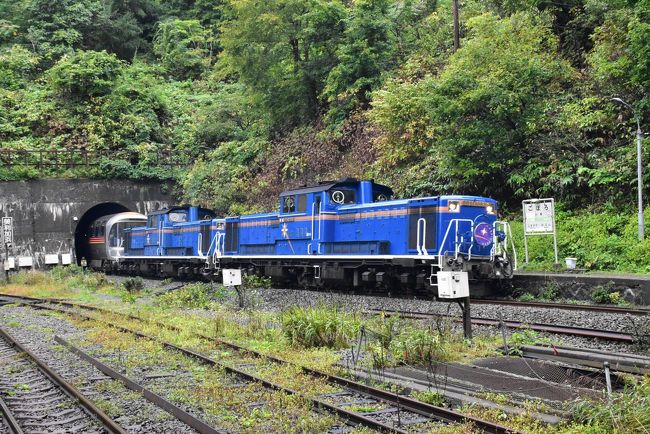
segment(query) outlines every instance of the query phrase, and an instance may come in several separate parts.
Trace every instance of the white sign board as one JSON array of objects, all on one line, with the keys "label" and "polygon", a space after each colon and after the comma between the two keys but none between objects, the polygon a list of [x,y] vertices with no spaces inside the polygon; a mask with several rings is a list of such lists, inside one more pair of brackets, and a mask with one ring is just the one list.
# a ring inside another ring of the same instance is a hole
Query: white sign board
[{"label": "white sign board", "polygon": [[2,239],[3,243],[10,247],[13,243],[13,217],[2,217]]},{"label": "white sign board", "polygon": [[553,233],[555,226],[554,203],[554,199],[538,199],[540,200],[528,201],[524,201],[523,206],[525,229],[526,232],[530,234],[537,233]]},{"label": "white sign board", "polygon": [[65,253],[67,254],[61,254],[61,261],[62,265],[70,265],[72,262],[72,255],[69,253]]},{"label": "white sign board", "polygon": [[238,286],[242,285],[241,269],[222,269],[223,281],[223,286]]},{"label": "white sign board", "polygon": [[526,264],[529,261],[527,237],[537,235],[552,235],[554,244],[555,263],[558,263],[557,234],[556,232],[554,198],[542,198],[540,199],[531,199],[522,201],[524,229],[524,241]]},{"label": "white sign board", "polygon": [[15,258],[13,257],[8,257],[4,263],[4,270],[7,271],[15,269]]},{"label": "white sign board", "polygon": [[59,261],[59,255],[57,254],[46,254],[44,258],[45,264],[48,265],[58,265]]},{"label": "white sign board", "polygon": [[21,267],[33,267],[33,258],[31,257],[19,257],[18,260],[18,266]]}]

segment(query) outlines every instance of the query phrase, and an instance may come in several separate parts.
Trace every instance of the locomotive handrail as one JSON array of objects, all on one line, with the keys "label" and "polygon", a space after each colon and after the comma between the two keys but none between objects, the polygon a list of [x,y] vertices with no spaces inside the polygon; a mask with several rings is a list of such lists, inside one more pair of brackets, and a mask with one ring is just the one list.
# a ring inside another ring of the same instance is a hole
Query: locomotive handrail
[{"label": "locomotive handrail", "polygon": [[472,235],[471,243],[470,247],[468,251],[468,259],[471,260],[471,250],[473,246],[473,229],[474,221],[469,219],[451,219],[448,224],[447,229],[438,249],[438,266],[442,271],[443,265],[443,255],[449,251],[447,250],[443,250],[448,238],[451,228],[455,223],[456,231],[454,243],[454,247],[455,259],[457,259],[459,254],[460,249],[460,245],[458,242],[458,225],[462,222],[466,222],[470,224],[470,231]]},{"label": "locomotive handrail", "polygon": [[[501,253],[501,248],[508,254],[508,241],[509,239],[512,248],[513,260],[513,271],[516,271],[518,268],[516,249],[514,243],[514,239],[512,236],[511,228],[508,221],[495,221],[494,223],[493,238],[494,236],[493,246],[491,250],[491,261],[493,261],[496,255]],[[498,225],[502,225],[502,228],[505,235],[503,242],[499,242],[497,234]]]},{"label": "locomotive handrail", "polygon": [[[416,244],[417,250],[419,255],[423,255],[427,256],[428,252],[425,247],[426,233],[426,220],[423,218],[419,218],[417,222],[417,227]],[[420,245],[420,234],[421,236],[420,228],[422,222],[422,242]]]}]

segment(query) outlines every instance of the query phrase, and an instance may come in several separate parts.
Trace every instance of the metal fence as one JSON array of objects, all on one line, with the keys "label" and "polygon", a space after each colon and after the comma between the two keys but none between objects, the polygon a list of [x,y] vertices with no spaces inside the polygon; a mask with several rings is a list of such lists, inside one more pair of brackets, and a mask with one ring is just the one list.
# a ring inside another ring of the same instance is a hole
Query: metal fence
[{"label": "metal fence", "polygon": [[158,151],[145,153],[126,151],[89,151],[76,149],[62,150],[30,150],[0,149],[0,166],[10,167],[19,166],[35,167],[39,169],[52,168],[65,168],[88,167],[99,166],[102,161],[126,161],[134,165],[146,160],[156,166],[173,166],[181,163],[171,151]]}]

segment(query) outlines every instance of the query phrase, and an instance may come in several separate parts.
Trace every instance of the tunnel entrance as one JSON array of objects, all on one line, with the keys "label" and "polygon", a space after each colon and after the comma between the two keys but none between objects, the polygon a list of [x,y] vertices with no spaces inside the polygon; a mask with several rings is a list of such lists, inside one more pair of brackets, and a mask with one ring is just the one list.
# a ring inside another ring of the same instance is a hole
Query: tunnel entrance
[{"label": "tunnel entrance", "polygon": [[88,256],[88,247],[85,241],[87,232],[91,224],[97,219],[107,215],[130,211],[128,208],[118,203],[106,202],[94,206],[86,211],[77,223],[75,230],[75,238],[74,242],[76,261],[79,266],[81,262],[81,259]]}]

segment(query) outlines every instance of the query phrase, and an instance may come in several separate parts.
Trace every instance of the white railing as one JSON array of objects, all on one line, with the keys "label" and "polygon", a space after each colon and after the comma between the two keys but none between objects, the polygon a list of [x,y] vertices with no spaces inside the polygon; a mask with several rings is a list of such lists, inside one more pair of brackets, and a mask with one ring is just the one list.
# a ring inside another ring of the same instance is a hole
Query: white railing
[{"label": "white railing", "polygon": [[[467,253],[468,257],[468,260],[471,260],[471,251],[474,244],[474,221],[470,219],[451,219],[448,225],[447,229],[438,249],[438,266],[441,270],[443,267],[443,256],[447,254],[449,250],[443,250],[447,242],[451,228],[455,225],[454,246],[454,259],[457,259],[460,253],[460,247],[464,242],[464,236],[459,233],[459,223],[469,223],[470,227],[470,246]],[[458,238],[460,235],[460,242]]]},{"label": "white railing", "polygon": [[[417,222],[416,246],[417,247],[418,255],[423,255],[428,256],[428,252],[425,245],[426,235],[426,220],[423,218],[419,218]],[[420,229],[422,226],[422,230]]]},{"label": "white railing", "polygon": [[[518,267],[516,251],[510,225],[505,221],[495,221],[493,227],[493,245],[491,251],[491,261],[494,261],[495,255],[503,255],[504,253],[509,257],[508,244],[508,240],[510,241],[510,245],[512,252],[513,270],[517,270]],[[501,231],[506,235],[502,242],[498,240],[497,233],[501,226]]]}]

